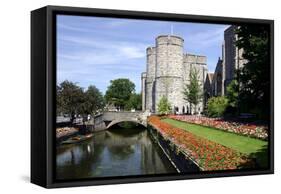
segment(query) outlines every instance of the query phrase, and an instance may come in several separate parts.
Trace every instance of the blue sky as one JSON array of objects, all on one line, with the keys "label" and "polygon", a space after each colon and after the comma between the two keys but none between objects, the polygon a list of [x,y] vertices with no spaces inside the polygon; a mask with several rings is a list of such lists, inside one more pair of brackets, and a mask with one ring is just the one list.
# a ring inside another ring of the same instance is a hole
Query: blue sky
[{"label": "blue sky", "polygon": [[136,92],[140,92],[141,86],[141,72],[144,72],[146,68],[146,48],[155,45],[155,39],[158,35],[171,34],[171,26],[173,26],[173,34],[178,35],[184,38],[184,52],[207,56],[207,65],[210,73],[214,71],[218,57],[221,57],[221,47],[223,40],[223,32],[229,26],[225,25],[173,22],[108,18],[77,16],[69,16],[59,15],[57,18],[57,78],[58,84],[65,80],[74,82],[86,89],[90,85],[94,85],[104,94],[111,80],[119,78],[128,78],[136,84]]}]

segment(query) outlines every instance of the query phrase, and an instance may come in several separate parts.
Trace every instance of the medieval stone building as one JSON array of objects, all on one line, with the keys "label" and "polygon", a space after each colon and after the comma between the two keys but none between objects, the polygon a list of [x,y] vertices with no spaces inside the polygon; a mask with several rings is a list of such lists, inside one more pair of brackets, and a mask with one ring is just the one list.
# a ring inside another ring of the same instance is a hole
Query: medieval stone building
[{"label": "medieval stone building", "polygon": [[193,112],[203,112],[203,99],[196,107],[197,110],[190,108],[190,104],[184,100],[183,92],[185,85],[189,83],[191,69],[195,69],[198,73],[198,79],[203,93],[203,87],[208,70],[206,64],[207,60],[205,56],[194,55],[188,53],[184,53],[184,41],[181,37],[172,35],[161,35],[156,38],[156,46],[147,48],[147,63],[146,72],[142,73],[142,88],[143,110],[148,110],[151,112],[157,112],[157,105],[162,97],[166,97],[171,104],[173,112],[181,114]]},{"label": "medieval stone building", "polygon": [[208,75],[207,80],[208,78],[208,82],[205,82],[204,86],[205,100],[207,101],[208,98],[214,96],[223,96],[227,94],[227,87],[236,76],[236,70],[242,67],[246,62],[246,60],[242,58],[243,50],[244,49],[239,49],[235,46],[235,42],[238,38],[236,34],[235,35],[235,30],[239,27],[232,25],[224,31],[224,41],[222,45],[222,59],[219,58],[216,67],[215,72],[212,74]]},{"label": "medieval stone building", "polygon": [[[171,35],[162,35],[157,37],[155,46],[147,48],[146,53],[147,53],[146,70],[141,76],[142,82],[142,109],[157,113],[157,105],[163,96],[167,98],[172,107],[173,113],[183,114],[190,113],[199,113],[203,111],[209,98],[215,96],[222,96],[226,95],[227,87],[235,77],[236,70],[244,65],[246,61],[242,57],[243,50],[236,47],[234,42],[238,39],[235,33],[236,26],[231,26],[224,31],[224,41],[222,45],[222,58],[219,57],[214,73],[209,73],[207,67],[207,57],[186,53],[184,53],[184,41],[182,37]],[[190,81],[190,77],[191,69],[196,69],[198,73],[198,79],[203,97],[200,103],[195,107],[190,105],[184,98],[183,92],[184,88]]]}]

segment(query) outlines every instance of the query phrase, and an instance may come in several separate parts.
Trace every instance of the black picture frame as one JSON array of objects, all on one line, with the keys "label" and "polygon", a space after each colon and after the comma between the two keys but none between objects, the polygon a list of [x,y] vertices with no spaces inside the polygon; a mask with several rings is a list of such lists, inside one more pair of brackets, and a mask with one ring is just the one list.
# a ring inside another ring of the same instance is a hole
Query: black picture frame
[{"label": "black picture frame", "polygon": [[[208,16],[147,12],[116,10],[87,8],[52,6],[47,6],[31,12],[31,182],[38,185],[48,188],[80,186],[130,183],[141,182],[162,181],[219,177],[240,176],[249,175],[270,174],[274,174],[274,20],[268,20],[254,19]],[[211,172],[202,172],[194,174],[164,175],[155,175],[100,178],[95,178],[82,180],[62,181],[55,180],[54,174],[55,160],[54,152],[56,143],[54,130],[55,124],[55,110],[56,64],[56,14],[72,15],[91,16],[154,20],[175,21],[205,23],[228,24],[262,24],[269,25],[270,29],[270,84],[271,82],[270,92],[271,106],[270,111],[269,152],[269,168],[262,170],[229,171]]]}]

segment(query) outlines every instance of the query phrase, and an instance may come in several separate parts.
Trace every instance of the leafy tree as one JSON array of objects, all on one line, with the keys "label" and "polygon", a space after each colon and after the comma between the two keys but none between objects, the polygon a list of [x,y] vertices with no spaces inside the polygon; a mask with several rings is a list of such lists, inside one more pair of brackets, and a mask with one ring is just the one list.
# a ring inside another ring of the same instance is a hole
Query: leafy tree
[{"label": "leafy tree", "polygon": [[239,106],[243,106],[245,110],[250,111],[255,108],[258,108],[263,117],[269,117],[270,87],[270,62],[269,49],[270,51],[269,42],[269,25],[251,25],[247,24],[239,27],[236,31],[238,38],[236,44],[238,48],[243,49],[243,58],[246,59],[246,63],[240,69],[237,77],[239,84]]},{"label": "leafy tree", "polygon": [[213,97],[208,100],[207,105],[207,112],[208,116],[213,117],[221,117],[225,111],[226,107],[228,106],[228,102],[227,98],[223,96],[218,96],[220,97]]},{"label": "leafy tree", "polygon": [[238,103],[238,84],[237,80],[232,80],[230,84],[227,87],[227,97],[229,105],[229,106],[233,107],[237,107]]},{"label": "leafy tree", "polygon": [[77,114],[83,112],[83,107],[82,105],[84,101],[84,97],[83,90],[82,88],[78,86],[74,83],[66,80],[67,81],[62,82],[58,87],[57,85],[57,98],[58,104],[57,102],[58,110],[59,110],[64,113],[67,113],[71,115],[73,120],[74,113],[75,114]]},{"label": "leafy tree", "polygon": [[128,79],[122,78],[119,79],[111,80],[110,82],[110,86],[108,86],[105,96],[106,102],[108,103],[112,103],[116,106],[119,106],[123,110],[126,104],[129,100],[131,96],[131,95],[135,90],[135,84]]},{"label": "leafy tree", "polygon": [[169,103],[167,98],[163,96],[162,97],[157,105],[157,110],[160,115],[166,115],[170,113],[171,111],[171,104]]},{"label": "leafy tree", "polygon": [[57,85],[56,88],[56,112],[58,116],[60,114],[63,113],[63,101],[61,93],[61,89],[60,86]]},{"label": "leafy tree", "polygon": [[142,108],[142,99],[141,94],[138,94],[135,93],[131,94],[131,95],[128,102],[125,105],[125,109],[128,110],[134,109],[139,110],[143,109]]},{"label": "leafy tree", "polygon": [[188,103],[190,104],[190,112],[192,112],[192,105],[194,105],[195,109],[196,110],[197,110],[197,106],[202,99],[203,95],[201,92],[201,85],[199,82],[198,76],[198,72],[195,68],[191,68],[190,75],[190,83],[185,85],[183,92],[184,96],[184,100]]},{"label": "leafy tree", "polygon": [[94,85],[90,85],[85,93],[84,97],[85,97],[83,106],[84,110],[84,114],[95,114],[98,110],[103,108],[105,104],[105,102],[102,94]]}]

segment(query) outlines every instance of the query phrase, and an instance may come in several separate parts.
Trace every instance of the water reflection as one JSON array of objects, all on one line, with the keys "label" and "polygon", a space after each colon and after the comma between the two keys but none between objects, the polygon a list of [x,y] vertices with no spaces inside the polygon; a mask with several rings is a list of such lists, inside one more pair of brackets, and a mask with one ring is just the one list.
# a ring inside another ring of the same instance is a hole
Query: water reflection
[{"label": "water reflection", "polygon": [[175,173],[175,170],[168,160],[157,146],[153,144],[146,130],[141,128],[128,129],[119,128],[97,133],[90,139],[79,144],[61,146],[57,148],[57,156],[56,160],[57,168],[57,179],[71,179],[95,177],[120,176],[150,174]]}]

